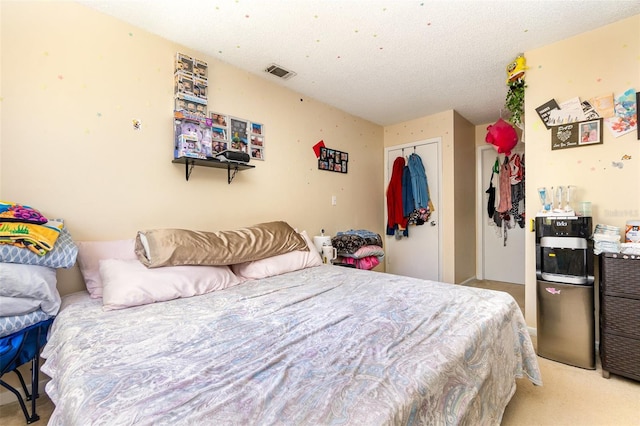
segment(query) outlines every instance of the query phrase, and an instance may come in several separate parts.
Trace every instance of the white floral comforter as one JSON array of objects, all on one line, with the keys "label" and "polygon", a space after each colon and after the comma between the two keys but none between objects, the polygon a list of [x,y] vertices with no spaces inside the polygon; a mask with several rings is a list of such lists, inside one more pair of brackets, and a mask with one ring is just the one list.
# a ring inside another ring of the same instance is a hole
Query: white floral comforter
[{"label": "white floral comforter", "polygon": [[47,358],[42,370],[52,378],[45,388],[56,406],[49,425],[353,425],[446,424],[499,425],[504,409],[515,390],[515,378],[528,377],[534,384],[542,384],[536,357],[522,314],[513,298],[505,293],[464,287],[368,271],[324,265],[240,285],[201,296],[115,311],[102,311],[99,299],[83,298],[67,305],[57,316],[42,357]]}]

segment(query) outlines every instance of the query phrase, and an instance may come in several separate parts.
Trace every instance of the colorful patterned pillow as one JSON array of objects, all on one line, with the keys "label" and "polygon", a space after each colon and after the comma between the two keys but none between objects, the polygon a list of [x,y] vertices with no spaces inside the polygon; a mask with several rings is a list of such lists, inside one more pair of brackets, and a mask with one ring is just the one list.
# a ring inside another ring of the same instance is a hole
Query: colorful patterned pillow
[{"label": "colorful patterned pillow", "polygon": [[0,222],[23,222],[37,224],[45,224],[49,220],[41,214],[38,210],[28,206],[0,200]]}]

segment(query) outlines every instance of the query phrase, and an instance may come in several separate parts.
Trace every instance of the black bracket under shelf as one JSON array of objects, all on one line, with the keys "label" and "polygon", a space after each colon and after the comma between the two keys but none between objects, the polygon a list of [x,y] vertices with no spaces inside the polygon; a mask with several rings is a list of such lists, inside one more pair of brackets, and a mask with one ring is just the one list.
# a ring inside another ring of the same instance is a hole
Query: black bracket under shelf
[{"label": "black bracket under shelf", "polygon": [[200,159],[185,157],[182,157],[172,160],[172,163],[185,164],[185,177],[188,182],[194,166],[200,166],[218,168],[227,169],[228,184],[230,184],[238,171],[255,168],[255,166],[244,163],[239,163],[227,161],[221,161],[213,158],[205,159]]}]

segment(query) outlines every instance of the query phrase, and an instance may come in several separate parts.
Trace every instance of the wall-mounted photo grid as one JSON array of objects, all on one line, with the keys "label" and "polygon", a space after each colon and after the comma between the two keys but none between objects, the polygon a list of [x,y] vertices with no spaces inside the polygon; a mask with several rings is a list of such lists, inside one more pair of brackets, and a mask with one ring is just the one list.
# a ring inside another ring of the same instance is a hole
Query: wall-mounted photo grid
[{"label": "wall-mounted photo grid", "polygon": [[264,145],[264,128],[263,124],[251,122],[250,125],[250,155],[252,159],[261,160],[265,160]]},{"label": "wall-mounted photo grid", "polygon": [[318,169],[323,170],[344,173],[348,173],[348,153],[324,147],[320,147],[320,155],[318,161]]},{"label": "wall-mounted photo grid", "polygon": [[210,114],[212,125],[212,150],[216,153],[226,150],[240,151],[249,154],[252,159],[261,160],[265,160],[264,147],[264,124],[251,122],[245,119],[229,116],[221,113],[213,112]]}]

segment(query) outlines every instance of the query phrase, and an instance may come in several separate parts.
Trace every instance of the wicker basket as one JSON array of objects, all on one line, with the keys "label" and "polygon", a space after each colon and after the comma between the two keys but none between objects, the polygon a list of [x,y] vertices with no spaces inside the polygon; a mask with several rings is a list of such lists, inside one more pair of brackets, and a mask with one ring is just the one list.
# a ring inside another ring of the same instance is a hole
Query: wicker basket
[{"label": "wicker basket", "polygon": [[640,340],[633,339],[606,333],[601,336],[600,349],[601,347],[601,361],[603,370],[640,381]]},{"label": "wicker basket", "polygon": [[640,298],[640,256],[634,256],[609,253],[603,253],[601,273],[605,294],[617,294]]},{"label": "wicker basket", "polygon": [[601,326],[606,332],[620,334],[630,337],[639,339],[640,345],[640,299],[634,299],[611,296],[606,296],[606,302],[602,305],[600,318],[601,322]]}]

